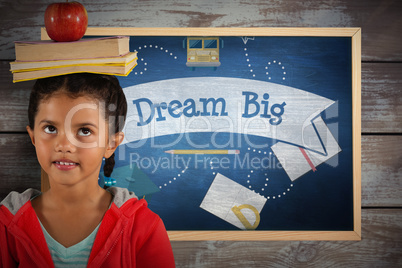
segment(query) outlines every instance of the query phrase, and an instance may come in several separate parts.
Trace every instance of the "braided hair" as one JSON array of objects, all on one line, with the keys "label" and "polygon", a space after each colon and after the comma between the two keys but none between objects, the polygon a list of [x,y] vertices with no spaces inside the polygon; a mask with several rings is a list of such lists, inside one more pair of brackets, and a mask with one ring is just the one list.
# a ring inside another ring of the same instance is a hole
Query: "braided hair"
[{"label": "braided hair", "polygon": [[[108,122],[110,131],[116,133],[122,131],[125,122],[127,111],[127,104],[125,96],[117,78],[115,76],[99,74],[83,73],[78,73],[39,79],[35,83],[31,92],[28,110],[29,127],[34,130],[35,118],[38,112],[39,103],[48,99],[57,92],[67,93],[70,98],[77,98],[83,96],[90,96],[105,104],[105,120]],[[115,163],[114,154],[105,161],[103,170],[106,177],[110,177]],[[109,135],[114,134],[109,132]]]}]

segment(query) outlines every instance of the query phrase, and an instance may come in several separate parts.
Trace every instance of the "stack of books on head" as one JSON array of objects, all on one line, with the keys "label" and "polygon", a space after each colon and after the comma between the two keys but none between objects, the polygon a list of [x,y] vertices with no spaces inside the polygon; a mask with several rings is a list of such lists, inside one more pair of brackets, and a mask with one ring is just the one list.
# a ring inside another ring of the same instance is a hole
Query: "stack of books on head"
[{"label": "stack of books on head", "polygon": [[88,38],[73,42],[38,41],[34,42],[15,42],[15,48],[16,60],[10,63],[11,71],[13,74],[13,82],[24,81],[66,74],[85,72],[127,76],[137,64],[137,52],[129,52],[129,37],[115,36],[116,37],[94,38]]}]

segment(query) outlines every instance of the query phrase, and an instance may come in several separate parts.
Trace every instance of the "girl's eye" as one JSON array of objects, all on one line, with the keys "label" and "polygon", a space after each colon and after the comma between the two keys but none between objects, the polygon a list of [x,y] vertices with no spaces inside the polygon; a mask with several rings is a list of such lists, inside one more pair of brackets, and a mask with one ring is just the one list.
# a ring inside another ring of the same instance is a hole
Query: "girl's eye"
[{"label": "girl's eye", "polygon": [[48,126],[47,125],[44,129],[44,132],[49,134],[53,134],[57,133],[57,131],[55,127],[51,125]]},{"label": "girl's eye", "polygon": [[87,136],[91,135],[91,130],[87,128],[81,128],[80,130],[79,128],[78,135],[81,136]]}]

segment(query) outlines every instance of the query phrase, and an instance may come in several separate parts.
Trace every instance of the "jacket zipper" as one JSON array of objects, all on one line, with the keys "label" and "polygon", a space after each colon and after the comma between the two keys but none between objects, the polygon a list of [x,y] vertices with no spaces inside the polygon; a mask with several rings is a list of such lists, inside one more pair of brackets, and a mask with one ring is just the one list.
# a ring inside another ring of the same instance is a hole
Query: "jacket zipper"
[{"label": "jacket zipper", "polygon": [[[99,266],[103,264],[108,257],[113,249],[116,245],[118,241],[125,229],[127,224],[127,223],[126,221],[124,225],[118,234],[114,242],[103,259],[102,260],[97,267],[101,267]],[[91,265],[92,267],[92,264]]]}]

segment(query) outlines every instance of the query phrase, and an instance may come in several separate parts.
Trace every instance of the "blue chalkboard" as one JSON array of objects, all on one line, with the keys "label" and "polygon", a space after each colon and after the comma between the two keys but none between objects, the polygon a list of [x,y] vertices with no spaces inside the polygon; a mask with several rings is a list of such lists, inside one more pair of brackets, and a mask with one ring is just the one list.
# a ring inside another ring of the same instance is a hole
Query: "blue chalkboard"
[{"label": "blue chalkboard", "polygon": [[116,185],[127,188],[148,201],[149,207],[161,217],[169,231],[226,231],[230,230],[285,231],[356,231],[353,152],[353,53],[351,36],[258,36],[254,37],[222,36],[199,37],[193,36],[130,36],[130,50],[138,52],[137,65],[127,77],[118,77],[126,95],[129,109],[125,130],[126,140],[116,151],[116,165],[112,177],[116,179]]}]

